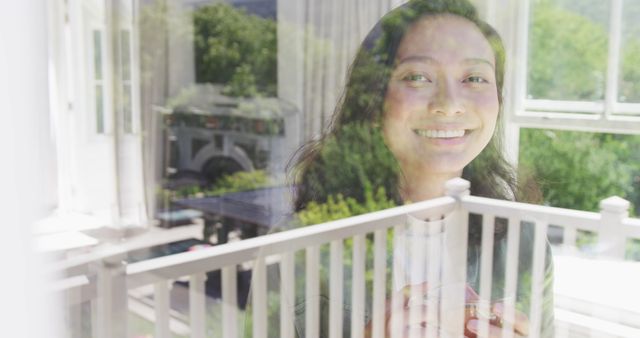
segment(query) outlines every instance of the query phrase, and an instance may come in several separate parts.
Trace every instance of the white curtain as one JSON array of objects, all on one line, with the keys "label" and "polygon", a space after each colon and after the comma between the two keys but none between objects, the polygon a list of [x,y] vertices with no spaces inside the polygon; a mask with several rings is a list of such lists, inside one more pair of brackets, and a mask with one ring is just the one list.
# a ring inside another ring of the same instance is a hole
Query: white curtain
[{"label": "white curtain", "polygon": [[358,47],[366,35],[379,19],[391,9],[401,5],[405,0],[278,0],[278,96],[296,105],[301,112],[300,127],[300,140],[304,141],[317,137],[326,126],[344,89],[345,77]]}]

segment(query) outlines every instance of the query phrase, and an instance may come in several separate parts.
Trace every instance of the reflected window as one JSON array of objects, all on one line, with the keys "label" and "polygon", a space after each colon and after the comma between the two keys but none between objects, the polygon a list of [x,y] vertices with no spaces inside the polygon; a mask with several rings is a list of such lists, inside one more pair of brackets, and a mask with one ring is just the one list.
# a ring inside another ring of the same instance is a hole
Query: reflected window
[{"label": "reflected window", "polygon": [[129,30],[122,30],[120,33],[120,56],[121,84],[122,85],[121,92],[121,107],[123,114],[123,128],[125,133],[133,133],[132,99],[132,89],[131,66],[131,34]]},{"label": "reflected window", "polygon": [[95,111],[96,127],[96,132],[100,134],[105,133],[105,106],[104,97],[103,58],[103,41],[102,32],[99,30],[93,30],[93,47],[94,59],[93,57],[94,65],[93,69],[94,71],[94,87],[95,103],[94,107]]}]

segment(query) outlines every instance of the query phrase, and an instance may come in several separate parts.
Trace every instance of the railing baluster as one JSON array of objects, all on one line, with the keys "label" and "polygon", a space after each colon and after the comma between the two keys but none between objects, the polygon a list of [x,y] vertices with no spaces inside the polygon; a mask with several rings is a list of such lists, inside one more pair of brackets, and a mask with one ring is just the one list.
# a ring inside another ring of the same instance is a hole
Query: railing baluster
[{"label": "railing baluster", "polygon": [[351,326],[351,338],[362,338],[364,333],[364,317],[365,311],[364,307],[365,285],[365,261],[366,249],[365,234],[353,236],[353,254],[352,267],[353,271],[352,288],[352,303]]},{"label": "railing baluster", "polygon": [[190,275],[189,286],[189,307],[191,338],[205,338],[206,326],[205,316],[206,312],[206,305],[205,282],[207,277],[205,273],[201,273],[197,274]]},{"label": "railing baluster", "polygon": [[535,225],[533,251],[532,284],[530,317],[529,336],[539,336],[541,327],[542,315],[543,289],[545,281],[546,242],[548,226],[547,222],[536,222]]},{"label": "railing baluster", "polygon": [[238,336],[237,327],[238,329],[237,316],[237,270],[236,265],[224,267],[222,270],[222,276],[221,280],[222,284],[222,309],[223,307],[222,315],[223,323],[222,321],[223,337],[226,338],[234,338]]},{"label": "railing baluster", "polygon": [[[489,313],[491,310],[491,286],[493,282],[493,240],[495,229],[495,216],[491,214],[484,214],[482,217],[482,250],[480,266],[480,304],[478,304],[478,310],[482,313]],[[486,316],[481,316],[478,328],[478,337],[489,337],[489,320]]]},{"label": "railing baluster", "polygon": [[[441,276],[442,258],[442,253],[444,249],[442,246],[441,234],[437,234],[438,237],[436,238],[430,236],[427,255],[427,267],[426,265],[427,281],[430,286],[430,292],[439,293],[436,288],[441,284],[442,274]],[[427,304],[427,324],[426,337],[438,337],[439,317],[439,297],[432,295],[427,298],[426,306]],[[442,221],[438,219],[439,220],[430,219],[429,222],[438,222],[437,231],[442,231]]]},{"label": "railing baluster", "polygon": [[82,313],[82,287],[73,287],[66,292],[66,297],[65,301],[67,309],[66,316],[67,314],[66,326],[67,332],[66,336],[73,338],[81,337],[85,334],[82,331],[82,322],[83,318]]},{"label": "railing baluster", "polygon": [[306,302],[305,317],[305,337],[310,338],[319,338],[319,321],[320,317],[319,308],[319,289],[319,246],[311,246],[306,249],[306,285],[305,298]]},{"label": "railing baluster", "polygon": [[253,316],[252,320],[253,324],[253,338],[267,338],[267,291],[266,268],[264,258],[262,257],[254,261],[252,272],[252,300]]},{"label": "railing baluster", "polygon": [[[400,279],[398,275],[404,268],[400,258],[395,255],[404,248],[399,248],[401,240],[399,237],[403,232],[404,225],[396,225],[393,230],[394,236],[392,252],[393,252],[393,272],[391,308],[392,313],[399,311],[403,308],[404,300],[400,288],[404,286],[398,284],[398,279]],[[389,329],[392,338],[402,338],[403,332],[404,321],[402,316],[395,315],[392,316],[389,324],[390,328]]]},{"label": "railing baluster", "polygon": [[387,229],[376,230],[374,237],[374,275],[373,298],[373,314],[371,318],[373,338],[384,338],[385,322],[385,309],[386,287],[386,253]]},{"label": "railing baluster", "polygon": [[295,274],[294,259],[294,252],[287,252],[282,254],[280,263],[281,273],[280,304],[280,338],[294,338],[295,334],[294,328],[295,318],[295,282],[294,278]]},{"label": "railing baluster", "polygon": [[445,218],[444,227],[447,233],[445,237],[447,255],[443,263],[443,283],[441,313],[441,328],[446,331],[446,335],[457,337],[463,336],[464,332],[465,300],[465,293],[467,265],[468,224],[469,212],[462,205],[461,200],[470,194],[470,183],[460,178],[456,178],[446,182],[445,186],[446,194],[456,199],[456,207],[449,217]]},{"label": "railing baluster", "polygon": [[338,338],[343,336],[343,282],[343,244],[342,240],[333,240],[330,245],[330,296],[331,301],[329,307],[329,338]]},{"label": "railing baluster", "polygon": [[171,338],[169,323],[170,321],[170,289],[173,282],[169,280],[154,283],[155,319],[155,338]]},{"label": "railing baluster", "polygon": [[[491,312],[491,292],[492,284],[493,262],[494,237],[495,229],[495,216],[491,214],[483,214],[482,235],[481,258],[480,288],[479,293],[480,300],[479,309],[480,313],[487,314]],[[480,316],[478,337],[489,337],[489,319],[485,316]]]},{"label": "railing baluster", "polygon": [[97,262],[97,297],[92,303],[92,312],[95,316],[94,336],[101,338],[113,338],[126,336],[127,332],[127,315],[128,311],[127,296],[126,271],[123,255],[116,255]]},{"label": "railing baluster", "polygon": [[[415,283],[415,278],[421,278],[424,274],[425,264],[421,264],[425,256],[425,245],[428,245],[422,240],[417,240],[417,237],[421,237],[424,226],[421,221],[414,224],[410,222],[408,231],[412,233],[412,238],[408,244],[409,248],[410,273],[408,282],[412,285],[410,289],[410,299],[414,301],[422,301],[424,293],[423,292],[423,286]],[[423,317],[422,306],[411,306],[409,316],[410,323],[417,323],[421,321],[421,317]],[[420,338],[420,330],[411,330],[411,338]],[[429,241],[428,236],[425,240]]]},{"label": "railing baluster", "polygon": [[515,311],[518,270],[520,232],[521,226],[519,218],[512,217],[508,219],[507,252],[504,298],[504,312],[503,316],[504,324],[502,332],[502,337],[508,338],[514,336],[513,326],[515,315]]},{"label": "railing baluster", "polygon": [[577,231],[576,228],[570,227],[564,227],[563,238],[563,246],[568,247],[576,248]]}]

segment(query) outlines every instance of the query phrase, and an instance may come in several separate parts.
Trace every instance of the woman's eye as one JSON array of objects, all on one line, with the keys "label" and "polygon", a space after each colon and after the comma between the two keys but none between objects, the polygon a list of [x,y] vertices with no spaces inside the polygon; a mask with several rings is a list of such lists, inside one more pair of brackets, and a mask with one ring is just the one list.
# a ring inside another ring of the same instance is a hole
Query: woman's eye
[{"label": "woman's eye", "polygon": [[484,83],[488,83],[488,81],[482,77],[480,76],[469,76],[463,81],[465,82],[475,84]]},{"label": "woman's eye", "polygon": [[413,86],[418,86],[431,82],[425,75],[421,74],[410,74],[403,77],[402,80],[408,83]]},{"label": "woman's eye", "polygon": [[418,82],[425,82],[429,81],[426,76],[425,76],[421,74],[409,74],[404,77],[403,80],[407,81]]}]

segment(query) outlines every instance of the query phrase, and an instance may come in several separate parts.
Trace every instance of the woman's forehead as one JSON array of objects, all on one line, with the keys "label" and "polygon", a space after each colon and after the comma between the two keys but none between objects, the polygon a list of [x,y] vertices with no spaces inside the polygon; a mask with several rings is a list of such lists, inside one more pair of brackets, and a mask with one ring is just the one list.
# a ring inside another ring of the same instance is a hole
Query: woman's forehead
[{"label": "woman's forehead", "polygon": [[485,60],[494,67],[495,57],[492,49],[486,38],[474,23],[462,17],[451,15],[437,15],[424,17],[412,25],[404,36],[396,55],[396,63],[409,59],[424,59],[434,63],[445,62],[468,62],[468,60]]}]

